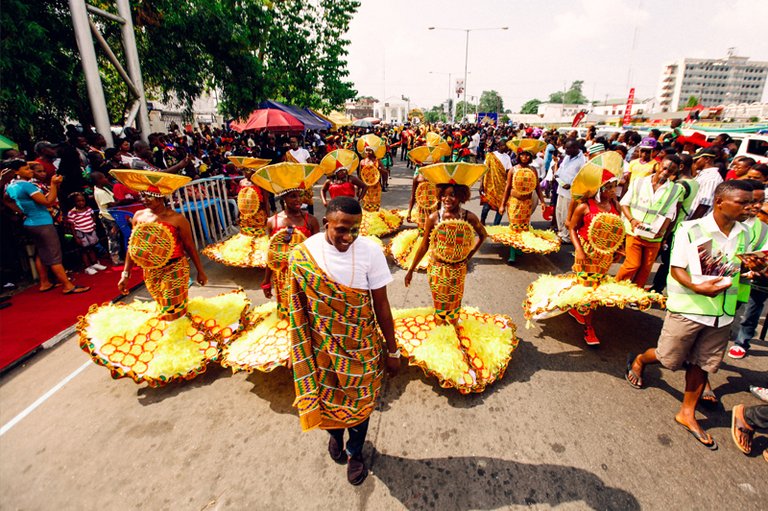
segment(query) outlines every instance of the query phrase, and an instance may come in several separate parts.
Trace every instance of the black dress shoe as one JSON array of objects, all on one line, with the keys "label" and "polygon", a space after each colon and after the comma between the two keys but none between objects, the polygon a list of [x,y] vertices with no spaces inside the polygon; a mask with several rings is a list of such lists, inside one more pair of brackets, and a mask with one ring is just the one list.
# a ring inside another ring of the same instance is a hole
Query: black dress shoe
[{"label": "black dress shoe", "polygon": [[336,463],[343,464],[346,462],[347,456],[344,451],[343,446],[340,446],[332,435],[329,440],[328,449],[330,456]]},{"label": "black dress shoe", "polygon": [[356,454],[358,455],[348,457],[348,462],[347,475],[349,483],[356,486],[361,484],[367,478],[368,470],[364,462],[361,454]]}]

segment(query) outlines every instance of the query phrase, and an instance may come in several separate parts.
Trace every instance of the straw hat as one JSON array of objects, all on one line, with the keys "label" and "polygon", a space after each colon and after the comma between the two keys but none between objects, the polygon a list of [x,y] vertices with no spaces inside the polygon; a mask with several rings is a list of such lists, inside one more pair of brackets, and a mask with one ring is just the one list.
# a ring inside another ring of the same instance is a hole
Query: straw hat
[{"label": "straw hat", "polygon": [[156,197],[161,197],[169,195],[192,180],[190,177],[162,172],[144,170],[122,169],[113,169],[109,173],[123,184],[132,190]]}]

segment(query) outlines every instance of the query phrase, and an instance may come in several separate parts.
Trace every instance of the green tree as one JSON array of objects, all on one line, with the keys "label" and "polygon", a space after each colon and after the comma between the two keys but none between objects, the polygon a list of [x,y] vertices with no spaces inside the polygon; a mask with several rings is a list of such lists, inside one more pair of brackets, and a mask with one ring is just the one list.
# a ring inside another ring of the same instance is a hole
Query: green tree
[{"label": "green tree", "polygon": [[[338,107],[357,94],[348,78],[346,57],[349,41],[344,38],[352,16],[359,6],[358,0],[316,0],[310,3],[297,0],[235,2],[231,0],[153,0],[132,3],[137,44],[147,96],[166,100],[174,97],[191,111],[192,102],[206,91],[217,90],[222,114],[231,117],[244,117],[262,101],[270,98],[321,109]],[[0,73],[4,80],[0,93],[0,131],[22,143],[34,138],[61,139],[61,122],[67,118],[78,119],[83,125],[93,125],[67,0],[41,0],[33,3],[22,0],[5,0],[0,11],[0,22],[5,29],[0,44]],[[106,98],[113,122],[121,123],[132,100],[125,86],[97,48]],[[93,18],[114,51],[121,58],[120,28],[116,23]],[[95,0],[92,4],[107,10],[115,9],[110,2]]]},{"label": "green tree", "polygon": [[582,80],[573,81],[567,92],[559,91],[551,93],[549,97],[549,102],[552,103],[581,104],[585,104],[589,101],[584,95],[582,91],[583,84]]},{"label": "green tree", "polygon": [[521,110],[521,114],[537,114],[538,110],[538,106],[543,102],[535,98],[528,101],[522,105]]},{"label": "green tree", "polygon": [[470,102],[457,101],[455,109],[455,121],[459,122],[467,115],[474,114],[477,109],[477,105]]},{"label": "green tree", "polygon": [[425,121],[429,123],[442,122],[447,122],[447,116],[444,110],[444,105],[435,105],[425,112],[424,113],[424,117]]},{"label": "green tree", "polygon": [[503,100],[496,90],[492,90],[490,91],[483,91],[481,94],[478,105],[478,111],[487,112],[504,112]]},{"label": "green tree", "polygon": [[689,96],[686,105],[687,108],[690,108],[698,106],[699,104],[698,98],[695,96]]}]

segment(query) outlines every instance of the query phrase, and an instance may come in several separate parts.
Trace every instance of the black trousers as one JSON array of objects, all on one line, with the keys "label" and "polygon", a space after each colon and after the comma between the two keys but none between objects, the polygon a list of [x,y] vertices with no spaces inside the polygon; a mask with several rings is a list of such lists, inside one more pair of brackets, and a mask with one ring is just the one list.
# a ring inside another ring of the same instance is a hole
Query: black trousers
[{"label": "black trousers", "polygon": [[364,442],[367,434],[369,423],[369,418],[355,426],[344,429],[334,429],[328,430],[329,434],[334,438],[340,447],[344,447],[344,431],[348,431],[349,435],[349,439],[346,445],[346,451],[349,456],[355,456],[361,454]]},{"label": "black trousers", "polygon": [[768,429],[768,405],[755,405],[757,406],[746,407],[744,410],[744,417],[747,424],[752,428],[762,430]]}]

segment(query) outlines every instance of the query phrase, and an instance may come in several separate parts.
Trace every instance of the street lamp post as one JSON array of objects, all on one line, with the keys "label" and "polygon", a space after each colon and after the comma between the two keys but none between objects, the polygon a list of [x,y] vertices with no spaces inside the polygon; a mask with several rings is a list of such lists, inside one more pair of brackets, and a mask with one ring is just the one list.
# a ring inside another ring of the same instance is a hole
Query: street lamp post
[{"label": "street lamp post", "polygon": [[464,117],[466,117],[467,82],[468,66],[469,33],[473,31],[502,30],[509,30],[507,26],[502,27],[482,28],[454,28],[436,27],[432,26],[427,28],[430,30],[438,30],[461,31],[465,31],[465,45],[464,80],[463,100],[464,108]]}]

